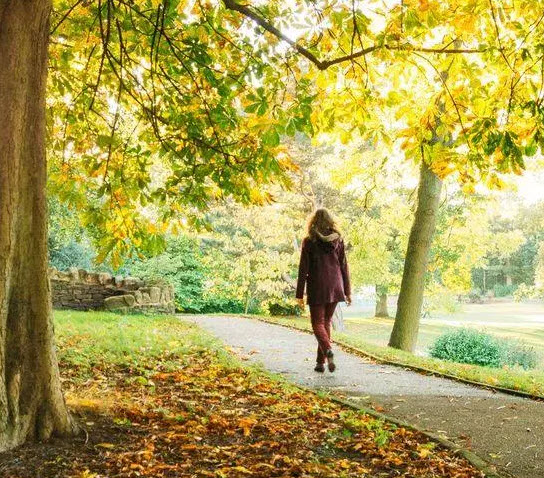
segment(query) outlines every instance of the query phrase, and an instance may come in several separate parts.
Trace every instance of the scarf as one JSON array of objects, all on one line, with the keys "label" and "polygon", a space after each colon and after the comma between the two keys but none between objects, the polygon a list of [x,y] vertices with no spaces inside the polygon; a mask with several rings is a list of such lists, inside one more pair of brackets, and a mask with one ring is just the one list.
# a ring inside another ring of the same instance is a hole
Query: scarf
[{"label": "scarf", "polygon": [[326,243],[330,243],[335,241],[341,237],[338,233],[334,232],[330,234],[326,235],[321,234],[319,231],[315,231],[320,240]]}]

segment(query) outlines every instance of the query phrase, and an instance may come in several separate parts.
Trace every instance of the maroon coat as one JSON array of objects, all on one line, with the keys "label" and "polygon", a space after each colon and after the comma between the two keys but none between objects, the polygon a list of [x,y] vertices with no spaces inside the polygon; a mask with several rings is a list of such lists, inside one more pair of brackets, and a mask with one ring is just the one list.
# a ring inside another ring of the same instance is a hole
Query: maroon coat
[{"label": "maroon coat", "polygon": [[306,237],[302,244],[296,298],[303,298],[305,286],[307,290],[307,301],[309,305],[314,305],[345,301],[346,297],[351,295],[349,271],[345,254],[344,243],[341,238],[331,242],[326,242],[319,239],[313,241]]}]

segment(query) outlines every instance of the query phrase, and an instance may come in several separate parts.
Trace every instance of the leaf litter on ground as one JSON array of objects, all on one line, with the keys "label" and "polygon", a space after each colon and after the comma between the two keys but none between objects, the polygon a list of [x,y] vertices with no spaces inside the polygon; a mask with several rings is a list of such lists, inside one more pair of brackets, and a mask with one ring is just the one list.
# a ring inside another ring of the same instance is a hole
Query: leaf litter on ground
[{"label": "leaf litter on ground", "polygon": [[[474,478],[484,476],[466,461],[434,443],[422,434],[387,423],[290,385],[240,363],[215,344],[211,346],[203,341],[198,345],[186,343],[183,353],[169,351],[105,362],[98,355],[86,365],[74,365],[74,360],[60,360],[68,402],[85,430],[85,434],[73,440],[55,440],[42,444],[30,444],[0,456],[0,476],[7,478],[62,477],[70,478],[161,477],[430,477]],[[203,333],[184,324],[178,340],[188,342]],[[77,355],[78,342],[72,340],[70,356]]]}]

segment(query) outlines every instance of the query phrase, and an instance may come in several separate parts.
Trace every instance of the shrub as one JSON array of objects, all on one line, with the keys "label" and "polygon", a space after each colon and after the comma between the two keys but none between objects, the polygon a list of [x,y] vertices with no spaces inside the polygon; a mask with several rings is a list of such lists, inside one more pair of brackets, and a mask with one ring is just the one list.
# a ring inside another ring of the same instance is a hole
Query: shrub
[{"label": "shrub", "polygon": [[480,332],[476,330],[463,328],[447,332],[438,338],[430,349],[430,355],[435,358],[457,362],[498,368],[506,365],[511,366],[520,366],[526,369],[535,367],[538,361],[538,357],[534,349],[522,343],[498,338],[486,333]]},{"label": "shrub", "polygon": [[458,329],[444,334],[437,339],[430,349],[430,354],[432,357],[461,363],[466,363],[485,366],[497,367],[501,367],[501,355],[500,346],[491,335],[469,329]]},{"label": "shrub", "polygon": [[75,241],[70,241],[66,243],[58,244],[54,244],[49,240],[49,264],[59,270],[64,271],[71,267],[81,268],[89,270],[92,269],[92,261],[95,253],[89,245],[80,243]]},{"label": "shrub", "polygon": [[301,310],[299,306],[292,300],[285,300],[280,302],[281,301],[272,302],[268,303],[268,310],[271,316],[301,316]]},{"label": "shrub", "polygon": [[539,359],[538,355],[534,348],[520,341],[516,342],[504,340],[501,342],[504,344],[503,353],[503,361],[505,365],[515,366],[519,366],[526,370],[535,368],[538,365]]},{"label": "shrub", "polygon": [[205,271],[201,259],[197,240],[183,236],[179,236],[170,240],[164,252],[158,255],[142,261],[135,261],[130,267],[131,274],[149,280],[164,279],[174,286],[176,309],[186,312],[200,312],[203,307],[203,298]]},{"label": "shrub", "polygon": [[531,285],[527,285],[522,283],[517,288],[513,295],[515,300],[519,302],[520,301],[526,299],[533,299],[540,298],[544,295],[541,289]]},{"label": "shrub", "polygon": [[481,290],[477,288],[472,290],[468,293],[468,301],[471,303],[482,303],[483,299],[483,294]]},{"label": "shrub", "polygon": [[513,285],[499,284],[495,284],[493,288],[494,296],[497,297],[503,297],[512,296],[514,292],[515,292],[517,287]]},{"label": "shrub", "polygon": [[202,306],[199,312],[204,313],[237,313],[235,314],[243,313],[245,309],[244,303],[241,301],[231,297],[225,297],[213,295],[205,295],[204,297]]}]

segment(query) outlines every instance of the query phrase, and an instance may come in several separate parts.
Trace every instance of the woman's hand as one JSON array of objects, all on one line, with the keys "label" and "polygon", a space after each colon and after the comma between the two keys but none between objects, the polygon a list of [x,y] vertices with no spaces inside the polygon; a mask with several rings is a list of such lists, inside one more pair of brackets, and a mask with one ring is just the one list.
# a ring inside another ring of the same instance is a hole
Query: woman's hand
[{"label": "woman's hand", "polygon": [[304,309],[304,299],[302,298],[298,298],[297,301],[298,306],[302,309]]},{"label": "woman's hand", "polygon": [[349,306],[351,306],[352,302],[351,296],[347,296],[346,299],[346,304]]}]

